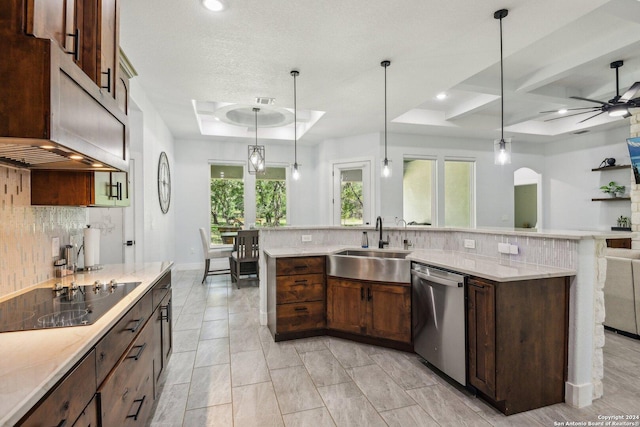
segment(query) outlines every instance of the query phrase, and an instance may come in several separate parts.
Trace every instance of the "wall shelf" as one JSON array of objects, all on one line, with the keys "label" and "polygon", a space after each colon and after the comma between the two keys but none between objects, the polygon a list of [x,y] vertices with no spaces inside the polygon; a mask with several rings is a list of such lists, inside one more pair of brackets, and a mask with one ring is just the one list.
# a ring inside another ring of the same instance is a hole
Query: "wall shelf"
[{"label": "wall shelf", "polygon": [[606,198],[592,198],[592,201],[622,201],[626,200],[628,201],[632,199],[629,197],[608,197]]},{"label": "wall shelf", "polygon": [[617,165],[613,166],[593,168],[592,171],[600,171],[613,170],[626,169],[630,168],[630,165]]}]

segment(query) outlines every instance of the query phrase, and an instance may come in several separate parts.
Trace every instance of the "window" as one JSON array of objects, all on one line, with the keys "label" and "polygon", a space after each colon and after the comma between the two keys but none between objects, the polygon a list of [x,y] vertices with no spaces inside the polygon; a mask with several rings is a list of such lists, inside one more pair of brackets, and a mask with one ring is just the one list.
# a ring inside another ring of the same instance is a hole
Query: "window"
[{"label": "window", "polygon": [[362,169],[355,169],[351,170],[341,170],[340,195],[341,210],[340,221],[340,225],[363,225],[363,216],[364,212],[363,199],[363,190]]},{"label": "window", "polygon": [[282,167],[268,167],[264,175],[257,175],[256,184],[256,225],[273,226],[286,225],[286,208],[287,204],[286,193],[286,168]]},{"label": "window", "polygon": [[403,163],[403,218],[408,224],[425,225],[431,225],[435,223],[435,178],[436,164],[435,160],[417,159],[405,159]]},{"label": "window", "polygon": [[475,199],[474,168],[475,164],[473,161],[457,160],[445,160],[444,175],[444,197],[445,207],[444,211],[445,221],[445,226],[452,227],[463,227],[467,228],[475,226]]},{"label": "window", "polygon": [[211,165],[210,195],[211,221],[211,244],[232,244],[235,234],[244,223],[244,195],[243,166],[217,165]]}]

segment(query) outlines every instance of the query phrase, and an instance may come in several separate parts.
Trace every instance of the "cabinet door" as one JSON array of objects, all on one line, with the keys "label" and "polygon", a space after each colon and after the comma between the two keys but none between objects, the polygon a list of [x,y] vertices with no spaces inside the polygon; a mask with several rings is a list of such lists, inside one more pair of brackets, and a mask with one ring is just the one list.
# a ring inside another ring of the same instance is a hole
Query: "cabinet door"
[{"label": "cabinet door", "polygon": [[368,304],[368,308],[367,315],[368,319],[367,326],[367,334],[371,336],[409,343],[411,342],[411,289],[409,285],[399,285],[370,284],[366,291],[366,297]]},{"label": "cabinet door", "polygon": [[171,301],[172,294],[170,290],[166,297],[164,298],[159,307],[162,321],[162,337],[161,341],[162,345],[162,365],[163,369],[167,366],[169,358],[172,352],[172,299]]},{"label": "cabinet door", "polygon": [[495,285],[472,278],[468,282],[468,304],[467,308],[468,324],[468,333],[469,383],[493,399],[496,393],[496,385],[495,308]]},{"label": "cabinet door", "polygon": [[97,404],[95,396],[94,397],[84,410],[77,420],[75,422],[72,427],[98,427],[98,419]]},{"label": "cabinet door", "polygon": [[68,34],[74,34],[75,28],[75,0],[31,0],[26,2],[26,33],[41,38],[48,38],[53,40],[65,51],[73,51],[74,47],[74,39]]},{"label": "cabinet door", "polygon": [[327,327],[331,329],[360,334],[366,333],[366,301],[365,296],[367,285],[354,281],[329,277],[327,283]]},{"label": "cabinet door", "polygon": [[111,187],[111,174],[108,172],[94,172],[94,181],[95,185],[94,190],[95,195],[93,204],[96,206],[114,206],[115,202],[113,198],[111,198],[112,189]]},{"label": "cabinet door", "polygon": [[93,173],[89,172],[63,171],[55,171],[33,170],[31,173],[31,205],[82,206],[86,206],[94,204],[94,178]]},{"label": "cabinet door", "polygon": [[125,207],[130,206],[129,179],[128,173],[124,172],[110,172],[111,185],[111,196],[116,206],[121,207]]},{"label": "cabinet door", "polygon": [[101,73],[99,85],[113,97],[115,98],[116,94],[116,88],[117,76],[119,69],[119,65],[118,14],[118,9],[119,5],[118,0],[100,0],[100,36],[99,40],[100,52],[99,56]]}]

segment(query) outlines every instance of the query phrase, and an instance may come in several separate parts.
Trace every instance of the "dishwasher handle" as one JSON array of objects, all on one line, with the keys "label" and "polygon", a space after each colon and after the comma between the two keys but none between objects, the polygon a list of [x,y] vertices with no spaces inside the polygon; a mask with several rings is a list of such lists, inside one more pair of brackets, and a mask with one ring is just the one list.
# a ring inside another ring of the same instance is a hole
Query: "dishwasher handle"
[{"label": "dishwasher handle", "polygon": [[428,275],[413,269],[411,271],[411,275],[415,276],[421,279],[435,283],[447,286],[456,287],[463,287],[463,281],[457,281],[444,278],[433,275]]}]

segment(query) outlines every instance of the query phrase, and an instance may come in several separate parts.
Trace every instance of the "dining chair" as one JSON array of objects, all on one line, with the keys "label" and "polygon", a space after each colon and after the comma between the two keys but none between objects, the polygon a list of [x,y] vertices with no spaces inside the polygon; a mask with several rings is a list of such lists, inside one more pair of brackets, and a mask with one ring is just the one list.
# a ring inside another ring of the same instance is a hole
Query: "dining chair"
[{"label": "dining chair", "polygon": [[208,276],[226,274],[230,274],[230,269],[226,268],[210,269],[211,259],[216,258],[221,258],[229,254],[229,249],[223,248],[211,248],[210,243],[209,237],[205,229],[206,228],[199,228],[200,233],[205,261],[205,265],[203,278],[201,283],[204,283]]},{"label": "dining chair", "polygon": [[[234,245],[234,250],[229,258],[231,275],[232,281],[239,287],[240,282],[251,281],[259,281],[259,244],[258,242],[259,234],[258,230],[241,230],[236,237]],[[255,275],[254,278],[249,276]],[[240,276],[248,276],[243,278]]]}]

